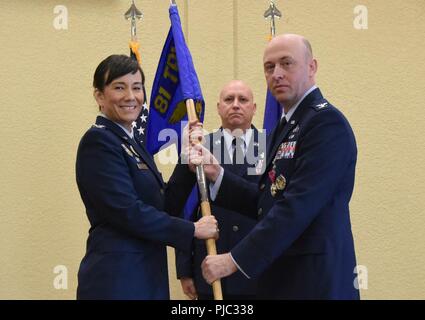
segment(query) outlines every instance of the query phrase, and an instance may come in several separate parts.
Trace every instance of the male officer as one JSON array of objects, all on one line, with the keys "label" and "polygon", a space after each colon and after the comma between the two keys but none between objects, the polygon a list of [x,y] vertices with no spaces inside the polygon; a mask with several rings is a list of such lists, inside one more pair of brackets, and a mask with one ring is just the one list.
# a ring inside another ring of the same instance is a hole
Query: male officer
[{"label": "male officer", "polygon": [[[258,183],[258,177],[253,169],[255,162],[250,160],[255,158],[260,153],[258,131],[251,123],[256,110],[252,91],[243,81],[233,80],[224,86],[220,93],[217,105],[217,110],[222,122],[222,128],[206,137],[206,144],[209,148],[220,160],[223,167],[242,179]],[[190,299],[213,299],[212,287],[202,278],[201,263],[207,255],[205,241],[194,241],[192,256],[180,250],[176,252],[177,277],[180,279],[183,291]],[[256,219],[250,218],[236,212],[212,204],[211,209],[219,224],[220,236],[216,243],[218,253],[227,252],[237,244],[255,225]],[[236,273],[221,281],[224,299],[254,299],[256,282],[247,278],[241,273]],[[201,215],[199,207],[197,213],[197,219]],[[265,142],[262,147],[265,149]]]},{"label": "male officer", "polygon": [[[250,279],[258,278],[258,297],[269,299],[359,299],[359,294],[353,283],[355,276],[353,272],[356,264],[349,212],[349,202],[353,190],[357,152],[355,140],[351,127],[343,114],[324,98],[315,84],[317,62],[313,57],[310,43],[303,36],[288,34],[275,37],[266,47],[263,60],[265,75],[269,89],[283,107],[283,115],[268,144],[266,161],[260,161],[258,166],[266,166],[258,186],[244,184],[239,177],[215,164],[205,166],[206,175],[219,189],[216,199],[217,204],[258,217],[259,222],[251,232],[228,253],[206,257],[202,264],[203,274],[208,283],[238,271]],[[200,159],[196,157],[190,161],[195,165]],[[204,150],[204,158],[210,155]]]}]

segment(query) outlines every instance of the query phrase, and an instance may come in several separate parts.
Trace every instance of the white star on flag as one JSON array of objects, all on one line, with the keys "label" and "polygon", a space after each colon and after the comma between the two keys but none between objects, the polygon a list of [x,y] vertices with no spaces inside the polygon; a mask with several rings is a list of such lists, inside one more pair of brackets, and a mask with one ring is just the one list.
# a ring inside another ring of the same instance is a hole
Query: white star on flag
[{"label": "white star on flag", "polygon": [[135,122],[133,122],[133,128],[135,128],[137,132],[136,136],[138,141],[143,144],[145,139],[145,131],[147,124],[149,112],[149,109],[147,103],[145,102],[142,109],[141,110],[139,115]]}]

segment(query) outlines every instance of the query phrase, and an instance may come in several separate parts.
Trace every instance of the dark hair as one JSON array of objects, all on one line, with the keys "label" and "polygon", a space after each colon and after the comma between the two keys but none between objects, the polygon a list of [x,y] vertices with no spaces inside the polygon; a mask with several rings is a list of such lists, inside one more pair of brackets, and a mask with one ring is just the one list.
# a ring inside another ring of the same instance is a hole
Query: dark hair
[{"label": "dark hair", "polygon": [[[134,74],[138,71],[140,71],[142,78],[142,83],[144,92],[145,91],[144,87],[145,77],[143,72],[137,60],[125,55],[111,55],[102,61],[98,66],[94,74],[93,83],[94,88],[101,91],[114,80],[129,73]],[[146,100],[146,94],[145,97]]]}]

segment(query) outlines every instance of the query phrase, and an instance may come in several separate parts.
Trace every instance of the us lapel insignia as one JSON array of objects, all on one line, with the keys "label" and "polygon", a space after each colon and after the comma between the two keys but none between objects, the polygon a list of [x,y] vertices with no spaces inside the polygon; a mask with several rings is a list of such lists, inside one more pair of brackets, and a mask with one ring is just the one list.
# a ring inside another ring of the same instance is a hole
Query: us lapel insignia
[{"label": "us lapel insignia", "polygon": [[130,148],[132,152],[136,155],[138,155],[138,151],[137,153],[132,145],[130,145]]},{"label": "us lapel insignia", "polygon": [[129,148],[128,150],[128,148],[125,144],[121,144],[121,145],[126,152],[130,157],[134,157],[135,156]]},{"label": "us lapel insignia", "polygon": [[141,160],[139,156],[140,156],[137,151],[136,151],[132,145],[129,146],[131,151],[132,152],[135,159],[138,163],[142,161]]}]

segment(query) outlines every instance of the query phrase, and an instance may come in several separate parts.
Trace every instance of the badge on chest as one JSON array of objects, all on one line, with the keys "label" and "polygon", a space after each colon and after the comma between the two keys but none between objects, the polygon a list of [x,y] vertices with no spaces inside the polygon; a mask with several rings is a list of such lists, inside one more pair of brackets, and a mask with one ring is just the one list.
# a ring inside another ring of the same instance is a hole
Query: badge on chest
[{"label": "badge on chest", "polygon": [[275,197],[278,192],[284,190],[286,186],[287,182],[285,177],[282,173],[276,177],[276,166],[274,165],[273,167],[268,173],[269,178],[271,183],[270,190],[272,197]]},{"label": "badge on chest", "polygon": [[297,142],[298,141],[289,141],[282,143],[279,147],[274,160],[287,159],[293,159]]},{"label": "badge on chest", "polygon": [[147,170],[148,168],[148,166],[141,160],[139,155],[131,145],[128,148],[125,144],[121,144],[122,147],[128,155],[136,160],[137,166],[140,170]]}]

